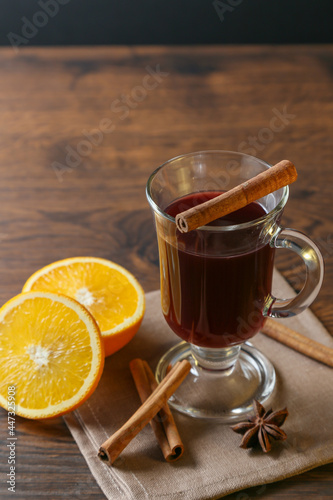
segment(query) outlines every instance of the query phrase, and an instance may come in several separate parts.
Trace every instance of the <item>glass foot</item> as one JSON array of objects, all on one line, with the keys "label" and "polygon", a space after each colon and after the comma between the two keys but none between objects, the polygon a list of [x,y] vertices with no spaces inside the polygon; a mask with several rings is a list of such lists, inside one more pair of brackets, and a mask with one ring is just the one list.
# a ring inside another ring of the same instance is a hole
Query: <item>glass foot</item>
[{"label": "glass foot", "polygon": [[158,382],[162,380],[170,368],[178,361],[186,359],[191,363],[192,369],[185,380],[169,400],[170,407],[182,413],[195,418],[200,418],[222,423],[235,422],[245,419],[253,409],[253,399],[258,400],[262,404],[268,400],[273,393],[276,379],[274,367],[264,355],[249,343],[243,344],[240,349],[237,360],[232,366],[215,368],[213,363],[202,366],[195,347],[184,341],[169,350],[160,360],[156,370],[156,378]]}]

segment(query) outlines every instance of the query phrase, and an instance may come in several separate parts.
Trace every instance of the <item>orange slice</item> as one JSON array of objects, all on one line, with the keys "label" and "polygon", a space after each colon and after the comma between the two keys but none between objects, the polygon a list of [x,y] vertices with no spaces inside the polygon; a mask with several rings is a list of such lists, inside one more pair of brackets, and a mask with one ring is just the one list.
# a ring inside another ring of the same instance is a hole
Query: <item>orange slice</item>
[{"label": "orange slice", "polygon": [[38,290],[64,294],[73,298],[85,306],[94,317],[100,328],[104,343],[105,355],[108,356],[117,351],[129,342],[138,330],[143,317],[145,306],[144,292],[135,277],[122,267],[106,259],[90,257],[75,257],[55,262],[39,270],[28,279],[23,288],[24,292],[31,290]]},{"label": "orange slice", "polygon": [[40,419],[58,416],[77,408],[93,393],[101,376],[104,364],[104,351],[99,329],[94,319],[84,307],[69,297],[43,292],[32,292],[18,295],[6,303],[0,310],[0,406],[10,409],[13,405],[8,403],[8,393],[11,397],[10,401],[15,403],[15,413],[26,418]]}]

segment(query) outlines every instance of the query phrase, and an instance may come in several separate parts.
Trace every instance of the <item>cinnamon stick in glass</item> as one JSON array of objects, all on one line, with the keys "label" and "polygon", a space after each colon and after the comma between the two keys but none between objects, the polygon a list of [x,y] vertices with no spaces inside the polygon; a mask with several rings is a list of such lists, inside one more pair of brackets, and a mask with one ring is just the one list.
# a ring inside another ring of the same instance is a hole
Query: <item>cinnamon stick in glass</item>
[{"label": "cinnamon stick in glass", "polygon": [[243,183],[220,195],[208,201],[187,210],[177,215],[175,220],[178,230],[183,233],[186,233],[205,225],[219,218],[237,210],[281,188],[294,182],[297,178],[297,172],[293,163],[287,160],[283,160],[272,167]]},{"label": "cinnamon stick in glass", "polygon": [[[178,460],[182,455],[184,451],[184,447],[180,437],[173,417],[168,404],[165,404],[158,414],[150,421],[150,424],[166,461],[171,462]],[[142,403],[145,401],[156,388],[158,384],[147,362],[141,359],[133,359],[130,364],[130,369],[139,395]]]},{"label": "cinnamon stick in glass", "polygon": [[261,329],[261,332],[270,337],[305,355],[323,363],[333,368],[333,348],[328,347],[305,336],[276,321],[269,318]]},{"label": "cinnamon stick in glass", "polygon": [[177,362],[166,376],[148,398],[125,424],[109,438],[100,447],[98,455],[100,459],[110,464],[114,462],[119,455],[129,443],[151,420],[161,409],[187,376],[191,368],[191,365],[186,359],[180,362]]}]

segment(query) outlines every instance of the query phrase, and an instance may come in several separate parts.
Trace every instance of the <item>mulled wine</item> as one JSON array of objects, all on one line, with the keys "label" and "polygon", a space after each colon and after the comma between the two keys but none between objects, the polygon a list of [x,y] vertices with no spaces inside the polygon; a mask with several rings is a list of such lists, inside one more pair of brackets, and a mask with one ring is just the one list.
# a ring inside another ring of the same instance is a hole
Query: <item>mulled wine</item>
[{"label": "mulled wine", "polygon": [[[166,240],[160,241],[160,245],[165,245],[163,268],[161,275],[162,294],[167,307],[163,310],[166,320],[174,332],[181,338],[194,345],[211,348],[221,348],[240,344],[258,332],[265,320],[263,312],[268,298],[271,292],[274,250],[268,243],[258,243],[255,247],[247,245],[241,231],[218,231],[219,226],[233,226],[253,221],[266,215],[265,209],[258,203],[253,203],[211,223],[209,231],[198,230],[183,234],[177,230],[177,245],[174,246]],[[197,205],[222,193],[214,191],[193,193],[174,201],[164,211],[173,217],[182,211]],[[227,250],[232,237],[232,251]]]}]

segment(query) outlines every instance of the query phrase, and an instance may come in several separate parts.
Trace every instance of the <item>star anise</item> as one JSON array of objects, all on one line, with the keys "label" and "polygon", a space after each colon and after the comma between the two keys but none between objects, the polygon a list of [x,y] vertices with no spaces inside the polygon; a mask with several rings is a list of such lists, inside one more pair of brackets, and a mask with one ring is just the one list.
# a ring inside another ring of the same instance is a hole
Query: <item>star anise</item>
[{"label": "star anise", "polygon": [[285,421],[288,415],[287,407],[278,411],[272,412],[272,409],[266,411],[265,409],[258,401],[254,400],[253,406],[256,415],[245,422],[241,422],[231,427],[232,430],[240,434],[244,435],[241,442],[240,447],[245,448],[250,448],[259,443],[263,451],[266,453],[271,450],[271,443],[272,439],[279,440],[285,440],[287,436],[280,428]]}]

